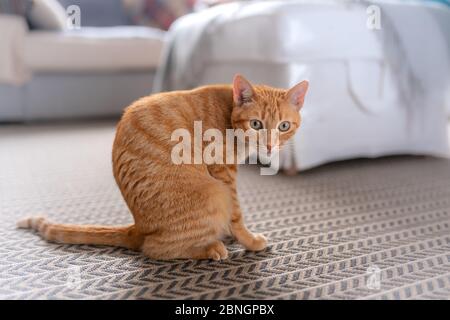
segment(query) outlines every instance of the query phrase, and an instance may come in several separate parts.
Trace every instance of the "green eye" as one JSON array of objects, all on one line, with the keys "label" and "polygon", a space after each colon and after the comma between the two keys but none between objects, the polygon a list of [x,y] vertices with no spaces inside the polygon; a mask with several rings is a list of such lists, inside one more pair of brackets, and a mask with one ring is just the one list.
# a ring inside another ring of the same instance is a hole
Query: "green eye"
[{"label": "green eye", "polygon": [[288,131],[290,128],[290,122],[288,121],[284,121],[279,125],[278,129],[282,132]]},{"label": "green eye", "polygon": [[261,121],[256,119],[252,119],[251,121],[250,119],[250,124],[251,128],[253,128],[255,130],[259,130],[263,128],[263,125]]}]

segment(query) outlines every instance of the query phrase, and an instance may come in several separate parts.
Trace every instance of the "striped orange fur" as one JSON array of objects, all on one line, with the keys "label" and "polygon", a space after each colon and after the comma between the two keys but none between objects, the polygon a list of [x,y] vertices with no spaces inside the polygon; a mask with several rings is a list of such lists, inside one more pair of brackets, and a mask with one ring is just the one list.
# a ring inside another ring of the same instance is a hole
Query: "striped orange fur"
[{"label": "striped orange fur", "polygon": [[202,121],[203,129],[215,128],[223,132],[229,128],[252,130],[250,121],[256,119],[267,129],[278,129],[282,121],[289,121],[289,129],[279,133],[279,147],[293,136],[300,124],[300,111],[309,84],[305,80],[289,90],[276,89],[267,86],[253,85],[238,74],[231,85],[210,85],[187,91],[176,91],[157,94],[140,99],[127,108],[117,127],[112,156],[114,177],[134,218],[134,225],[116,227],[67,225],[52,223],[40,217],[24,219],[18,223],[19,227],[35,229],[45,238],[51,241],[75,244],[94,244],[120,246],[141,251],[148,257],[156,259],[227,259],[228,253],[221,239],[229,234],[234,237],[248,250],[263,250],[268,243],[264,235],[251,233],[245,226],[236,191],[237,164],[174,164],[171,160],[171,150],[176,143],[170,139],[174,129],[184,128],[192,132],[194,121]]}]

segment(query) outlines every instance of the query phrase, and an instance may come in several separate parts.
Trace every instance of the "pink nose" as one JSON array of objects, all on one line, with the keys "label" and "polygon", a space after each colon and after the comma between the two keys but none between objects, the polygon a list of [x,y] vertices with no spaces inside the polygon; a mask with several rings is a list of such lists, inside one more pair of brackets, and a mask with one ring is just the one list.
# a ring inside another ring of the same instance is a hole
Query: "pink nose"
[{"label": "pink nose", "polygon": [[267,145],[267,149],[270,154],[272,147],[271,145]]}]

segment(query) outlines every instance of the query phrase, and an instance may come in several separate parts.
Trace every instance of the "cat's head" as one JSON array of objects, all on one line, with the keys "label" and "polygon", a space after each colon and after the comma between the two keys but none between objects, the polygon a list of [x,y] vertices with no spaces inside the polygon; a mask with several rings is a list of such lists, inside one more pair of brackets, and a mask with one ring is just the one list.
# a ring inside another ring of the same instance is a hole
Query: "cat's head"
[{"label": "cat's head", "polygon": [[289,140],[295,133],[300,125],[301,118],[299,112],[303,105],[306,93],[309,85],[307,81],[302,81],[288,90],[278,89],[266,86],[257,85],[253,86],[250,82],[240,75],[235,75],[233,82],[233,108],[231,120],[234,129],[241,129],[249,133],[250,135],[259,136],[258,142],[258,146],[269,154],[275,152]]}]

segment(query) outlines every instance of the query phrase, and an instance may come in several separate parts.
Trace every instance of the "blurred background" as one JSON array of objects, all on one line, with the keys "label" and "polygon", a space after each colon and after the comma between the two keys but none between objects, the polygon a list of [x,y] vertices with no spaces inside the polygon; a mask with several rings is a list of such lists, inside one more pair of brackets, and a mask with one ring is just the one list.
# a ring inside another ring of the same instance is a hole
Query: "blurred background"
[{"label": "blurred background", "polygon": [[304,79],[310,80],[311,86],[304,112],[304,126],[301,134],[296,134],[294,147],[282,153],[283,166],[302,170],[335,160],[397,154],[424,154],[441,156],[448,154],[447,130],[450,107],[449,71],[450,25],[449,2],[444,0],[436,1],[288,1],[124,0],[0,0],[0,123],[27,123],[39,121],[83,120],[119,117],[125,107],[138,98],[154,92],[193,88],[202,84],[229,83],[235,73],[242,73],[254,82],[286,88]]}]

